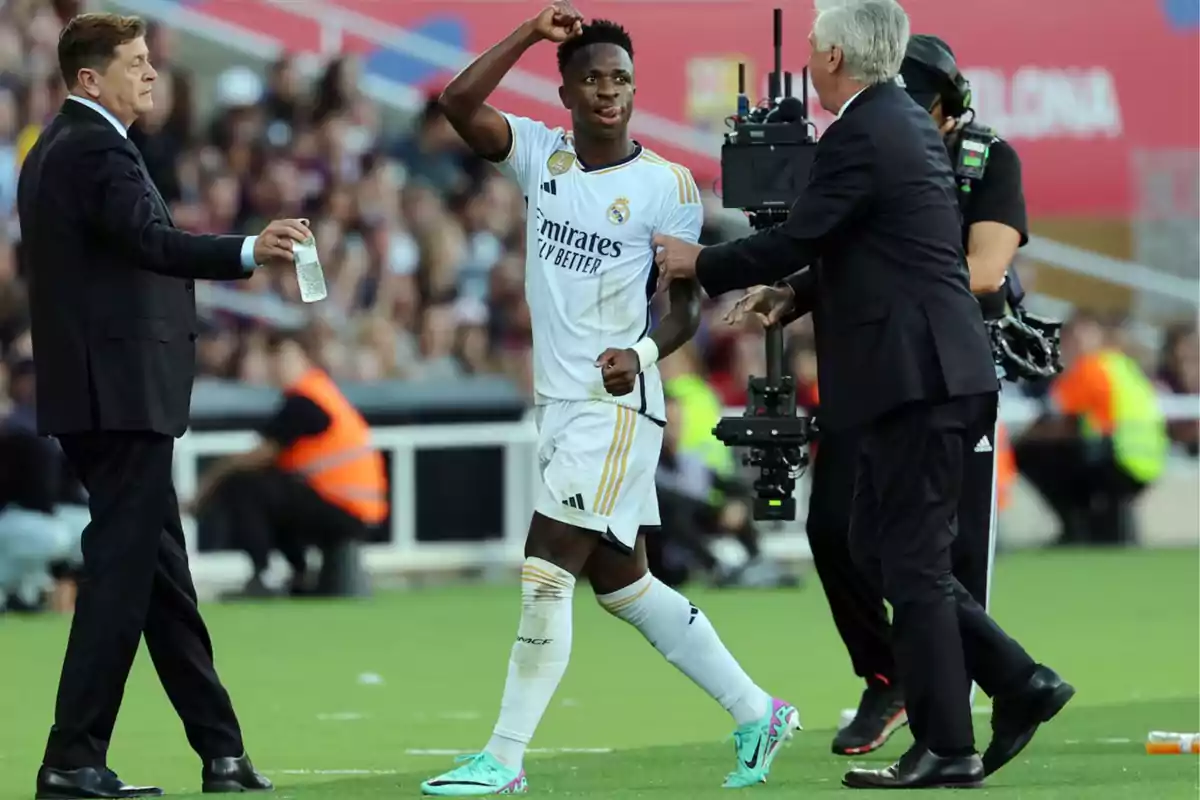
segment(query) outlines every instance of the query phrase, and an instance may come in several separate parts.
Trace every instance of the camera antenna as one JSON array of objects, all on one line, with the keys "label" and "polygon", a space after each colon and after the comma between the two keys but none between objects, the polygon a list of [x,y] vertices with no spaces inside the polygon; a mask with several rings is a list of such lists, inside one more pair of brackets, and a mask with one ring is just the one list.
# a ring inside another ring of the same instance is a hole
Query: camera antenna
[{"label": "camera antenna", "polygon": [[746,65],[743,61],[738,64],[738,85],[737,108],[736,112],[738,121],[744,121],[748,118],[750,111],[750,104],[749,99],[746,93]]},{"label": "camera antenna", "polygon": [[801,77],[801,100],[803,117],[806,121],[810,119],[809,114],[808,95],[809,97],[809,70],[807,65],[802,68]]},{"label": "camera antenna", "polygon": [[770,77],[768,90],[769,94],[768,101],[770,105],[774,105],[781,96],[783,75],[782,64],[782,8],[774,8],[773,13],[773,23],[774,69]]}]

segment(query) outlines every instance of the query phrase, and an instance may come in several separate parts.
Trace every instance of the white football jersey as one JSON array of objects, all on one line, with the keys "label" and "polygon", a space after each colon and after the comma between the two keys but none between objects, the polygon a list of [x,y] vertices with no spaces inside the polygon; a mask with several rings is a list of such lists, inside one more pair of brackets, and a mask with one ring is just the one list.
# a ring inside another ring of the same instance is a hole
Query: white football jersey
[{"label": "white football jersey", "polygon": [[572,134],[526,118],[505,114],[512,132],[512,148],[504,163],[525,194],[527,208],[525,285],[532,326],[535,394],[538,403],[566,400],[600,400],[622,404],[662,422],[666,417],[661,378],[656,364],[643,372],[633,393],[615,398],[606,392],[595,360],[607,347],[629,348],[650,331],[650,306],[657,276],[651,239],[656,232],[697,243],[704,218],[699,192],[689,171],[640,147],[624,162],[589,170],[576,156]]}]

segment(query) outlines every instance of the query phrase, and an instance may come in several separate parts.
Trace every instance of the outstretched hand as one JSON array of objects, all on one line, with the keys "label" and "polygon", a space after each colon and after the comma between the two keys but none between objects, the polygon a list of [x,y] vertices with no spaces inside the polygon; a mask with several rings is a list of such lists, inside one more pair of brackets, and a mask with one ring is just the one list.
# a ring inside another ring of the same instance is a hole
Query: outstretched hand
[{"label": "outstretched hand", "polygon": [[791,308],[794,301],[794,293],[790,287],[758,286],[750,289],[743,297],[738,300],[725,316],[726,321],[731,325],[740,325],[748,315],[753,315],[765,327],[779,323]]}]

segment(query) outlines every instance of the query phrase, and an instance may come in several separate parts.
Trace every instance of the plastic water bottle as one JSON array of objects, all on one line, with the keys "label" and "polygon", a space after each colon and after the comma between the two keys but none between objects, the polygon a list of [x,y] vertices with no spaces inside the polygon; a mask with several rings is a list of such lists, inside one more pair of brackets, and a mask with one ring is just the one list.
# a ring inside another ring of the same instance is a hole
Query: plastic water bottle
[{"label": "plastic water bottle", "polygon": [[1200,754],[1200,733],[1183,733],[1159,731],[1150,731],[1146,745],[1146,752],[1150,754]]},{"label": "plastic water bottle", "polygon": [[319,258],[314,238],[311,237],[303,242],[296,244],[293,248],[297,279],[301,300],[306,303],[316,302],[325,299],[328,293],[323,270]]}]

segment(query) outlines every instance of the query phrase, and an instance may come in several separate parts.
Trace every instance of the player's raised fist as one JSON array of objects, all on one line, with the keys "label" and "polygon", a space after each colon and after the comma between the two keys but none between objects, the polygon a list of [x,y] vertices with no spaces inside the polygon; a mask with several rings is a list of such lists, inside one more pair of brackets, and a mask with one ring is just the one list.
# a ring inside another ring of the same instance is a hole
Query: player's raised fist
[{"label": "player's raised fist", "polygon": [[534,20],[535,30],[542,38],[555,43],[560,43],[579,35],[582,31],[583,17],[569,1],[559,0],[546,7]]},{"label": "player's raised fist", "polygon": [[608,348],[596,360],[596,366],[601,369],[604,388],[611,396],[622,396],[632,392],[641,368],[639,356],[633,349]]}]

